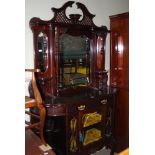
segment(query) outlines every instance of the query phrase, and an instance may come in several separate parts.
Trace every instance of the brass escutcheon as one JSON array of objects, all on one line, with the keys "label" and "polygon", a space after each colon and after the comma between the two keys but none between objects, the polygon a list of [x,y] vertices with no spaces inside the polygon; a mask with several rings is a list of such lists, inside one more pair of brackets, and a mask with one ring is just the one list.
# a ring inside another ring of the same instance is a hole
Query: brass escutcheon
[{"label": "brass escutcheon", "polygon": [[78,108],[79,111],[81,111],[85,109],[85,105],[80,105]]},{"label": "brass escutcheon", "polygon": [[106,104],[107,103],[107,99],[103,99],[101,102],[102,104]]}]

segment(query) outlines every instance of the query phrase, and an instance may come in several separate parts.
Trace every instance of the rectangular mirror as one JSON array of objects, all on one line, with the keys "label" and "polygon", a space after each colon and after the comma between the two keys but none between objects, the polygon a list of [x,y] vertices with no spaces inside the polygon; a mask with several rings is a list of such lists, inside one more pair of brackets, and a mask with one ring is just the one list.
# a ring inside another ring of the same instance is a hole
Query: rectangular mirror
[{"label": "rectangular mirror", "polygon": [[90,42],[89,38],[84,35],[78,36],[73,36],[65,33],[60,36],[59,45],[60,60],[59,79],[59,88],[69,87],[76,86],[87,86],[89,82],[90,76]]}]

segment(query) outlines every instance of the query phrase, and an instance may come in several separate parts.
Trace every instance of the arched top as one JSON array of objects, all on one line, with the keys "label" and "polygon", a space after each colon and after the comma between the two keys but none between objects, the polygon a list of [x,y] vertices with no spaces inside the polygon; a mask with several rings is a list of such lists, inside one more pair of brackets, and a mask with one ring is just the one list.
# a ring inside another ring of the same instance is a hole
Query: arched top
[{"label": "arched top", "polygon": [[68,1],[70,2],[65,3],[62,7],[58,9],[59,8],[52,8],[52,10],[54,13],[54,18],[52,20],[53,22],[60,23],[75,24],[83,25],[83,26],[85,25],[90,26],[94,26],[93,20],[92,19],[96,16],[92,14],[88,11],[88,10],[84,4],[77,2],[76,4],[78,9],[81,9],[82,13],[83,11],[83,16],[82,20],[79,20],[79,19],[81,15],[79,14],[70,14],[69,16],[70,18],[67,17],[65,13],[67,8],[69,7],[73,7],[71,6],[76,2],[72,1]]},{"label": "arched top", "polygon": [[[40,25],[44,25],[51,26],[51,24],[71,25],[79,25],[83,27],[91,27],[93,29],[97,29],[105,32],[109,32],[106,26],[103,26],[99,27],[94,24],[93,19],[96,16],[92,14],[88,11],[88,10],[85,5],[79,2],[69,1],[62,6],[63,7],[57,8],[51,8],[51,9],[54,13],[54,17],[50,20],[49,21],[45,21],[35,17],[30,20],[30,27],[32,28],[33,26]],[[81,15],[79,14],[69,14],[69,16],[68,18],[66,14],[66,10],[68,7],[72,7],[73,4],[76,4],[77,8],[77,9],[81,9],[81,10],[83,14],[83,18],[81,19],[80,20]]]},{"label": "arched top", "polygon": [[64,11],[68,8],[66,7],[72,7],[72,6],[74,3],[74,1],[70,1],[66,2],[61,8],[54,8],[54,7],[50,9],[55,13],[65,10]]}]

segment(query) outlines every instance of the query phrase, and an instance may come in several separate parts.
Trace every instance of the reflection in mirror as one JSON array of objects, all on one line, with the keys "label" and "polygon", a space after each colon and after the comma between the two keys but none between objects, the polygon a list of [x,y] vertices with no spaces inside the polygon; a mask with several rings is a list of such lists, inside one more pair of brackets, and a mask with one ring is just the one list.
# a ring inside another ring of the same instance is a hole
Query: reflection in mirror
[{"label": "reflection in mirror", "polygon": [[59,72],[60,76],[59,81],[59,88],[63,87],[80,86],[86,86],[89,84],[90,76],[90,41],[88,37],[84,36],[73,36],[66,34],[62,34],[60,37],[59,45],[60,57],[60,68]]},{"label": "reflection in mirror", "polygon": [[48,54],[47,45],[48,47],[47,43],[48,45],[48,39],[46,34],[42,32],[41,31],[38,35],[37,43],[38,51],[38,64],[37,68],[38,68],[42,71],[40,72],[45,72],[45,71],[47,68],[48,63],[47,65]]}]

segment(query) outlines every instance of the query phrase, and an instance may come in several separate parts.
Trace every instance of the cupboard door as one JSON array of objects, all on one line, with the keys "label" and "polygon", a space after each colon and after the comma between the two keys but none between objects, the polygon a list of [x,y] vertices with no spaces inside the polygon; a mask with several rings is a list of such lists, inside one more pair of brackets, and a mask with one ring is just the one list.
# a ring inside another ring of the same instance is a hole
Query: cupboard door
[{"label": "cupboard door", "polygon": [[110,84],[114,86],[124,86],[128,87],[129,75],[129,20],[127,14],[122,14],[122,18],[121,15],[117,16],[112,16],[110,17],[111,41],[111,55],[110,60],[111,58],[110,69]]},{"label": "cupboard door", "polygon": [[115,15],[114,16],[110,16],[110,24],[111,36],[110,43],[111,47],[110,60],[110,85],[111,85],[118,88],[117,103],[116,107],[115,124],[116,144],[116,148],[117,152],[129,146],[128,138],[129,132],[129,110],[128,112],[129,106],[129,56],[129,16],[128,12],[123,14]]}]

